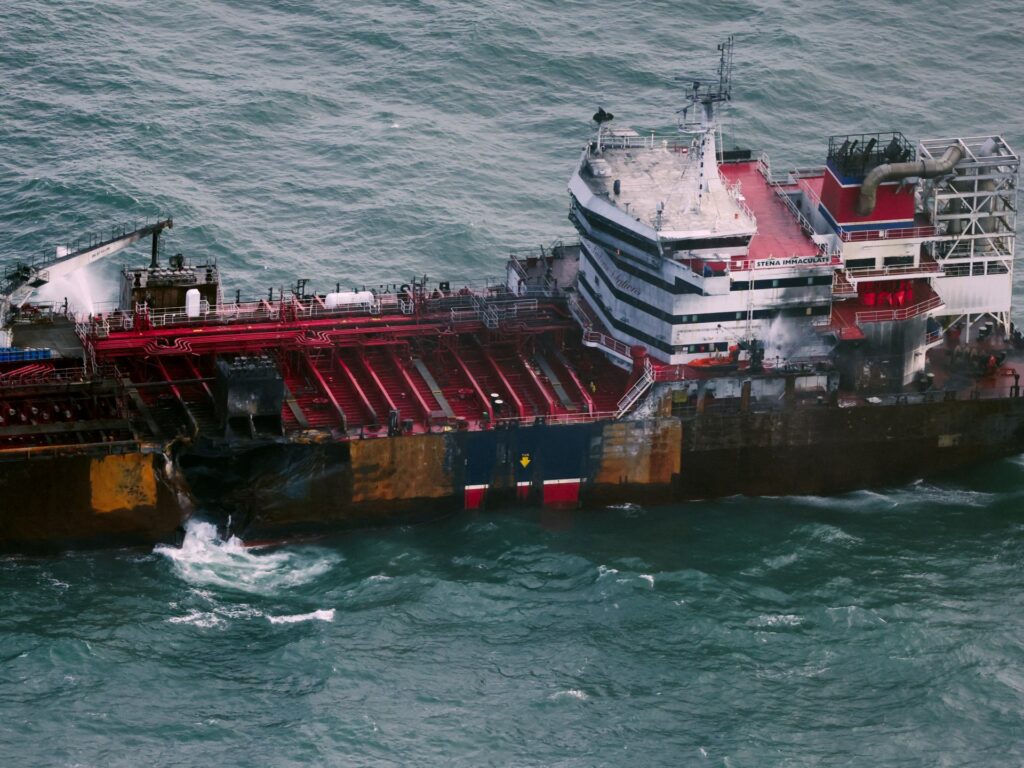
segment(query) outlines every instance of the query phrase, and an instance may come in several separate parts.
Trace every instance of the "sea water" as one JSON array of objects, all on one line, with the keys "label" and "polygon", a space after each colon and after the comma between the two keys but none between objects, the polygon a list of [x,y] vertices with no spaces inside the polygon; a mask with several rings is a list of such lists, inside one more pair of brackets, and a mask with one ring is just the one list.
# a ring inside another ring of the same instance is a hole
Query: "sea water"
[{"label": "sea water", "polygon": [[[566,514],[524,510],[459,515],[430,525],[353,533],[260,548],[221,538],[208,523],[191,522],[183,546],[0,559],[0,766],[255,765],[951,765],[1016,765],[1024,761],[1024,464],[1013,458],[955,476],[829,498],[735,498],[652,509],[631,505]],[[415,275],[470,284],[501,273],[504,250],[570,236],[565,184],[599,104],[638,129],[672,130],[688,77],[714,71],[718,41],[736,34],[734,97],[725,117],[726,142],[769,152],[774,169],[823,163],[828,134],[898,129],[914,139],[1000,132],[1018,151],[1024,147],[1024,11],[1014,2],[545,2],[184,0],[174,3],[11,0],[0,7],[0,262],[10,263],[122,221],[172,214],[165,252],[218,259],[229,290],[263,294],[307,277],[319,291],[406,282]],[[113,256],[68,289],[72,303],[104,300],[123,261],[147,254]]]}]

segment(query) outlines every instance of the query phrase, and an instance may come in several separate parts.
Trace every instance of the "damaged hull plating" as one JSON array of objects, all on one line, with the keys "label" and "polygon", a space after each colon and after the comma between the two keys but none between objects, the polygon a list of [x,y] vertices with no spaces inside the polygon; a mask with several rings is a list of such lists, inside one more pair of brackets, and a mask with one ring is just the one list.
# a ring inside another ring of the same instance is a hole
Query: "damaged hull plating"
[{"label": "damaged hull plating", "polygon": [[672,415],[671,392],[649,418],[572,424],[539,424],[474,431],[449,431],[339,442],[330,440],[202,441],[176,447],[173,454],[142,447],[11,457],[0,465],[0,495],[19,504],[5,504],[0,519],[0,547],[7,551],[149,543],[173,540],[179,527],[197,510],[242,536],[263,538],[334,529],[420,522],[465,510],[517,507],[591,508],[626,502],[653,504],[730,495],[828,494],[925,478],[1024,451],[1024,400],[1018,397],[882,404],[842,408],[835,405],[811,405],[760,412],[720,405],[701,412]]}]

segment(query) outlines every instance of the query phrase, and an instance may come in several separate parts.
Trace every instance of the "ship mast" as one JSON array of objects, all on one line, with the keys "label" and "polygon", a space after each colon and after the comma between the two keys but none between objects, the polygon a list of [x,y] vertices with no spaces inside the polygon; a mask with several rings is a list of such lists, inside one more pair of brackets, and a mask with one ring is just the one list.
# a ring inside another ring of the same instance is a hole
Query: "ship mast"
[{"label": "ship mast", "polygon": [[[680,110],[679,131],[697,136],[698,166],[699,172],[697,198],[695,205],[698,211],[708,190],[709,180],[717,171],[717,151],[716,142],[717,120],[715,104],[731,101],[733,52],[734,36],[729,36],[718,48],[720,59],[716,77],[677,77],[678,81],[691,83],[692,89],[688,95],[689,104]],[[691,108],[695,114],[691,115]]]}]

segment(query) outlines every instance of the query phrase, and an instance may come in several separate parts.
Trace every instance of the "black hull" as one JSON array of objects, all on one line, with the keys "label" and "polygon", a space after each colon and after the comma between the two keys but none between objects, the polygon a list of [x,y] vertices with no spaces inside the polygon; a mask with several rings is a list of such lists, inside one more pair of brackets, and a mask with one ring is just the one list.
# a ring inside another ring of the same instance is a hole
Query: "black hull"
[{"label": "black hull", "polygon": [[806,406],[764,413],[734,410],[626,421],[534,426],[471,432],[452,432],[350,441],[199,443],[181,448],[175,457],[138,450],[113,459],[103,453],[12,459],[0,463],[0,489],[6,502],[0,515],[0,548],[10,552],[174,541],[182,525],[195,511],[250,539],[278,539],[310,532],[422,522],[469,509],[521,506],[596,507],[625,502],[653,504],[736,495],[834,494],[858,489],[891,486],[922,478],[940,479],[965,468],[1024,452],[1024,398],[1004,398],[852,407]]}]

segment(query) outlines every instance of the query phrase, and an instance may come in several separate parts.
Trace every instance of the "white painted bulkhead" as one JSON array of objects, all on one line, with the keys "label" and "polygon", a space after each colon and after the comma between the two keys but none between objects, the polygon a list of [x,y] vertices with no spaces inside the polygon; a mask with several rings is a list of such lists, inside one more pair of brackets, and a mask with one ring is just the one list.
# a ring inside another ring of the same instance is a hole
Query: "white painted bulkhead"
[{"label": "white painted bulkhead", "polygon": [[[814,278],[831,275],[832,267],[759,270],[748,270],[707,278],[695,275],[687,266],[664,258],[656,271],[630,261],[631,271],[642,272],[645,278],[621,270],[602,246],[582,237],[580,268],[580,291],[605,325],[624,343],[645,345],[653,357],[667,363],[678,364],[717,353],[722,354],[739,339],[765,337],[777,313],[790,309],[828,306],[831,299],[831,283],[814,285]],[[732,290],[733,282],[748,283],[752,281],[776,284],[761,288]],[[695,292],[676,294],[665,285],[677,285],[678,281],[693,286]],[[783,282],[791,283],[795,278],[806,285],[777,285]],[[695,322],[696,318],[710,315],[714,318],[706,322]],[[703,287],[709,287],[714,292],[703,293]],[[620,253],[616,258],[623,261],[627,258]],[[814,317],[805,315],[808,325]],[[804,318],[794,317],[794,323]]]}]

